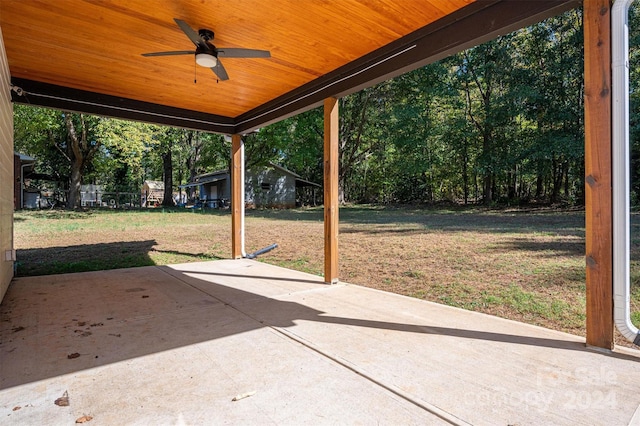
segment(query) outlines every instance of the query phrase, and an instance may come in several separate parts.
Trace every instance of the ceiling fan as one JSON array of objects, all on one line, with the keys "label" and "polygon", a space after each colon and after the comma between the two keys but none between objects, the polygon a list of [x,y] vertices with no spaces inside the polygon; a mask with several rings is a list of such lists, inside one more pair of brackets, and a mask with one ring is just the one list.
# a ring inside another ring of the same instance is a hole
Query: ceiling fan
[{"label": "ceiling fan", "polygon": [[186,55],[195,54],[195,59],[197,64],[211,69],[219,80],[228,80],[229,77],[219,58],[266,58],[270,57],[270,51],[252,49],[236,48],[218,48],[210,42],[214,39],[214,32],[207,29],[201,29],[197,32],[190,27],[187,23],[174,17],[174,21],[194,44],[197,49],[191,50],[145,53],[141,55],[146,57],[161,56],[165,56]]}]

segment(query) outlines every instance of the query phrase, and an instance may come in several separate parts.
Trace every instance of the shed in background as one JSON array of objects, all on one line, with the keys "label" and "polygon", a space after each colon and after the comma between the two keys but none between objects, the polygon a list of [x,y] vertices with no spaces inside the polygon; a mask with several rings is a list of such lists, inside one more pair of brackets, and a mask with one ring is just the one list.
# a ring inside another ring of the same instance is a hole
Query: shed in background
[{"label": "shed in background", "polygon": [[141,207],[155,207],[161,204],[164,196],[164,182],[160,181],[146,180],[148,181],[144,181],[141,192]]},{"label": "shed in background", "polygon": [[[248,208],[296,208],[299,192],[311,187],[314,193],[316,188],[321,188],[321,185],[303,179],[297,174],[285,168],[269,162],[268,166],[255,167],[245,172],[245,203]],[[179,187],[183,188],[196,187],[198,192],[196,199],[190,201],[209,207],[216,208],[228,206],[231,192],[231,182],[229,170],[220,170],[214,172],[198,175],[194,177],[193,181]]]}]

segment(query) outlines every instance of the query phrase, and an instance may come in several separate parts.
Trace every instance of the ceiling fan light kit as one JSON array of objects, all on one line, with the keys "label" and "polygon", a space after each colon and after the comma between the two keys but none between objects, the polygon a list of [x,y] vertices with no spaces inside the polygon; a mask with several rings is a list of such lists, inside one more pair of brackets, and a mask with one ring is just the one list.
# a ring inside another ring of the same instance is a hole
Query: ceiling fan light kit
[{"label": "ceiling fan light kit", "polygon": [[216,56],[213,55],[209,53],[197,53],[196,56],[196,63],[202,67],[211,68],[216,66],[218,61],[216,57]]}]

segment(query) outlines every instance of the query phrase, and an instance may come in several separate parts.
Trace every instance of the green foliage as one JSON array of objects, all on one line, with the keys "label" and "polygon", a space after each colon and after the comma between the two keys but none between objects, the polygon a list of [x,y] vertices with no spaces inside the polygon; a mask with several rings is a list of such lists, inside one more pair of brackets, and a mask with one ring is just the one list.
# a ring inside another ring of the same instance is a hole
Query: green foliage
[{"label": "green foliage", "polygon": [[[206,133],[102,117],[94,117],[62,112],[44,108],[16,105],[14,109],[14,150],[35,157],[37,173],[48,175],[63,186],[68,191],[73,180],[74,163],[79,175],[80,183],[104,185],[105,191],[138,193],[144,179],[161,180],[176,174],[176,186],[169,182],[169,195],[175,187],[192,179],[195,174],[227,167],[230,147],[225,146],[222,136]],[[81,157],[76,153],[65,117],[70,117],[69,121],[82,141],[78,141]],[[50,188],[56,182],[46,182],[39,186]],[[162,159],[172,154],[165,165]]]},{"label": "green foliage", "polygon": [[61,112],[42,108],[37,108],[21,105],[14,105],[14,147],[15,151],[34,157],[36,161],[36,167],[39,172],[63,180],[69,179],[69,164],[63,153],[59,151],[56,147],[59,142],[65,139],[66,135]]},{"label": "green foliage", "polygon": [[148,156],[155,143],[154,134],[158,131],[157,127],[146,123],[131,122],[105,118],[98,124],[98,131],[101,136],[103,147],[101,155],[96,160],[96,169],[95,180],[104,182],[107,191],[134,192],[138,191],[144,176],[143,159]]},{"label": "green foliage", "polygon": [[636,4],[629,9],[629,50],[630,104],[630,131],[631,163],[632,200],[640,200],[640,92],[640,7]]}]

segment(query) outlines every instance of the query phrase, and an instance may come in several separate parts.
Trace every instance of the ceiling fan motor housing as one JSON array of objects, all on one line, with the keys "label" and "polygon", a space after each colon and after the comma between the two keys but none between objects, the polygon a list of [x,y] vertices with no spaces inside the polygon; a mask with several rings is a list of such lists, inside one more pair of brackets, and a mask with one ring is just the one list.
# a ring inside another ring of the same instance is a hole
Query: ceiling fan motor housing
[{"label": "ceiling fan motor housing", "polygon": [[208,29],[199,29],[198,32],[199,36],[206,41],[208,41],[213,40],[214,36],[214,32]]}]

